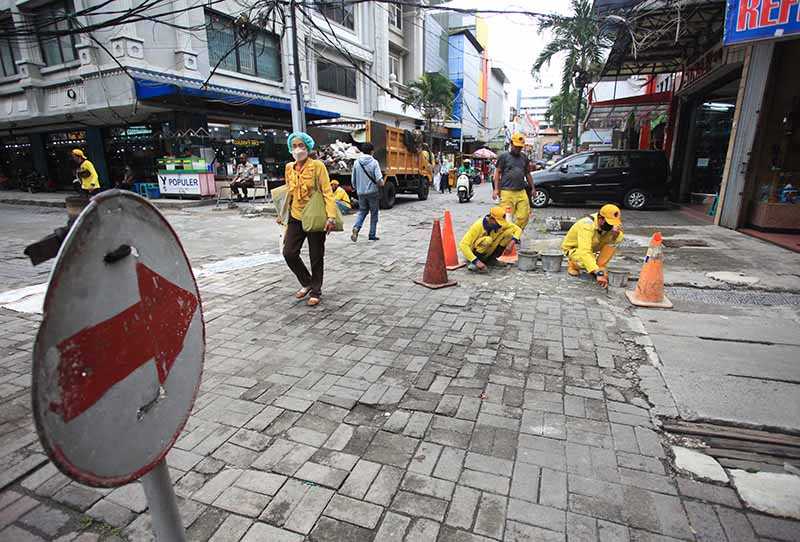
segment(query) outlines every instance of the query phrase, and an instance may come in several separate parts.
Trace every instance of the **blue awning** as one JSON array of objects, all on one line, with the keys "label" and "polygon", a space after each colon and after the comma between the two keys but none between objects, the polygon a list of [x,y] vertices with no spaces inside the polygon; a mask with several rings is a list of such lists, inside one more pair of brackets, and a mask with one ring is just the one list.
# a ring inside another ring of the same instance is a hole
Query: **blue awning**
[{"label": "blue awning", "polygon": [[[214,85],[201,86],[200,82],[191,79],[147,73],[138,70],[143,76],[133,75],[136,96],[140,100],[148,100],[178,96],[185,96],[196,97],[206,101],[222,103],[233,106],[250,106],[282,111],[291,113],[291,101],[281,97],[231,89]],[[311,120],[340,118],[339,113],[311,107],[305,107],[306,114]]]}]

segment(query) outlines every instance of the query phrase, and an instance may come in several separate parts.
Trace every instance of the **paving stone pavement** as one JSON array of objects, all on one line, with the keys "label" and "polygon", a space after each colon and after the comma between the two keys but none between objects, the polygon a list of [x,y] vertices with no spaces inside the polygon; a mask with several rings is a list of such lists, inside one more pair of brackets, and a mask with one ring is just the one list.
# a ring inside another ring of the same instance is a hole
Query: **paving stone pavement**
[{"label": "paving stone pavement", "polygon": [[[606,297],[589,283],[508,268],[481,275],[452,272],[459,286],[432,292],[410,282],[421,273],[433,216],[449,205],[460,232],[489,205],[485,187],[480,187],[478,201],[457,207],[453,198],[435,195],[427,202],[406,203],[382,215],[381,242],[352,245],[341,234],[328,244],[324,303],[312,310],[291,297],[297,285],[282,263],[206,276],[199,280],[207,329],[207,351],[203,381],[189,422],[167,458],[189,541],[237,541],[543,541],[800,540],[799,523],[747,511],[731,487],[695,481],[674,474],[649,405],[640,392],[638,368],[648,360],[618,292]],[[50,464],[38,442],[30,414],[30,352],[39,317],[0,310],[0,540],[152,540],[144,492],[138,483],[114,489],[92,489],[71,481]]]}]

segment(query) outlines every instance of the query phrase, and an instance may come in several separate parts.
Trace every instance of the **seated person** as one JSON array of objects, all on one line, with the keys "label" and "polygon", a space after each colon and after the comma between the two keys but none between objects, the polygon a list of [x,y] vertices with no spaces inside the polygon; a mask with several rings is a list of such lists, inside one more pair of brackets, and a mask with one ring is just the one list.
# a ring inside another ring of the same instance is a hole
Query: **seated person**
[{"label": "seated person", "polygon": [[507,209],[499,206],[491,207],[489,214],[473,223],[460,242],[459,247],[462,253],[468,262],[468,271],[485,271],[488,265],[501,265],[497,260],[503,253],[512,241],[518,243],[523,230],[515,224],[507,221],[505,217]]},{"label": "seated person", "polygon": [[568,259],[568,274],[572,276],[578,276],[582,270],[594,275],[598,284],[603,287],[608,287],[608,278],[606,274],[606,269],[616,250],[616,246],[623,240],[622,226],[620,209],[616,205],[606,204],[600,208],[599,212],[580,219],[569,230],[562,243],[561,248],[564,254]]},{"label": "seated person", "polygon": [[348,194],[340,185],[339,180],[332,179],[330,182],[335,201],[341,213],[346,215],[352,213],[352,204]]},{"label": "seated person", "polygon": [[241,201],[242,197],[239,192],[241,188],[245,200],[248,196],[248,188],[255,187],[255,177],[257,170],[255,165],[248,161],[246,154],[239,154],[239,162],[236,167],[234,178],[230,184],[231,194],[236,196],[237,201]]},{"label": "seated person", "polygon": [[462,166],[459,167],[458,173],[459,175],[464,174],[470,177],[470,178],[476,175],[476,171],[472,166],[470,159],[464,159]]}]

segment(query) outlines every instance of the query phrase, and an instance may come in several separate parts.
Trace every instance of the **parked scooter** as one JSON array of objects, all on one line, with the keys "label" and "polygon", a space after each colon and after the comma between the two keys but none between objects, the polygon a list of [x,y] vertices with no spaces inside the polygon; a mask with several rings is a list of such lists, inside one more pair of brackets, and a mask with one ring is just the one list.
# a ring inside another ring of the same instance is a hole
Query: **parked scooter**
[{"label": "parked scooter", "polygon": [[468,202],[473,196],[473,191],[472,182],[469,176],[465,174],[461,174],[457,179],[456,184],[457,194],[459,199],[459,203]]},{"label": "parked scooter", "polygon": [[25,177],[23,182],[25,188],[29,193],[33,193],[45,191],[49,189],[48,182],[45,176],[42,175],[35,172],[32,172]]}]

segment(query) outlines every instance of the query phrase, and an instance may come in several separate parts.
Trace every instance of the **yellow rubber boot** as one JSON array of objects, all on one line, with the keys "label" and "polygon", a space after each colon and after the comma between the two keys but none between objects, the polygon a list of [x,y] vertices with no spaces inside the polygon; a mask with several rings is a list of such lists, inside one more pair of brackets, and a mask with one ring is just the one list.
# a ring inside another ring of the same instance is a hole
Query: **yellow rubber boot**
[{"label": "yellow rubber boot", "polygon": [[597,261],[597,265],[604,271],[606,270],[608,265],[610,261],[613,257],[616,251],[616,247],[609,245],[604,245],[600,250],[599,255]]},{"label": "yellow rubber boot", "polygon": [[575,263],[572,259],[568,259],[568,264],[567,271],[570,276],[574,276],[576,277],[580,275],[580,269],[577,263]]}]

